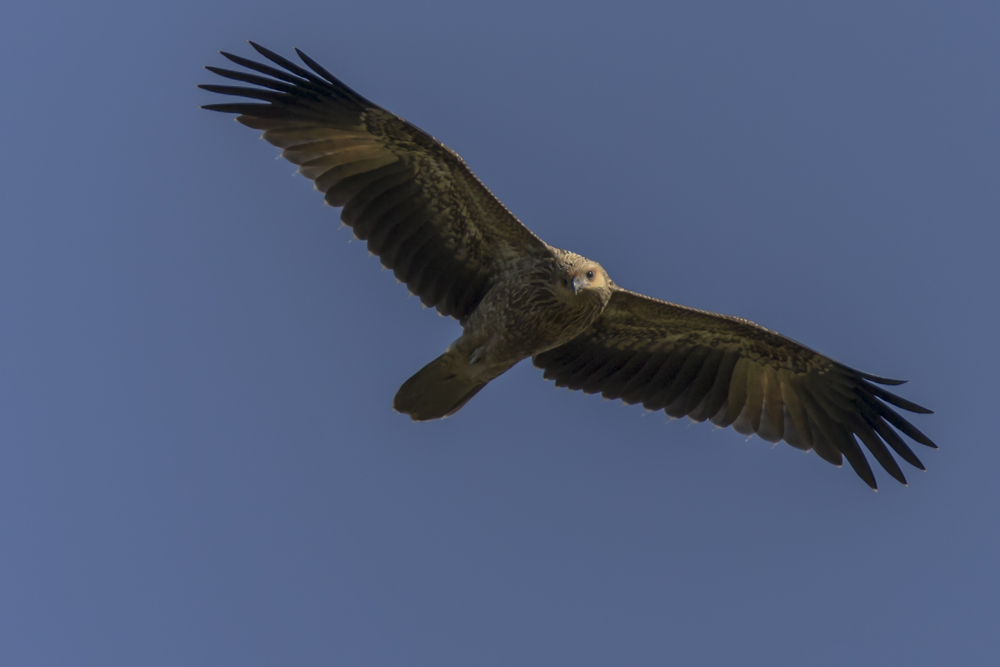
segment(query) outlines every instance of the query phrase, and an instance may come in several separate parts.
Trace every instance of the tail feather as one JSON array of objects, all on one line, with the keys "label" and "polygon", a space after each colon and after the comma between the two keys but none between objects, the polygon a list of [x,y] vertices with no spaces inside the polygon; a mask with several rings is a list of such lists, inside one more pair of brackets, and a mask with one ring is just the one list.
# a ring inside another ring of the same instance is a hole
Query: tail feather
[{"label": "tail feather", "polygon": [[449,416],[455,413],[477,394],[493,377],[484,377],[480,374],[471,374],[468,363],[462,364],[453,352],[449,351],[429,363],[410,378],[400,387],[394,399],[394,409],[409,416],[416,421],[432,420]]}]

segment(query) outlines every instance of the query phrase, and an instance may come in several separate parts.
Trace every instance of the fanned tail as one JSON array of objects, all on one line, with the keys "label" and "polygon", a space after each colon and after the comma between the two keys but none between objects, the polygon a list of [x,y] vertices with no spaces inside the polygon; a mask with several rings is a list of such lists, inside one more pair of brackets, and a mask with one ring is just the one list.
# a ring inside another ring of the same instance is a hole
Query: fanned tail
[{"label": "fanned tail", "polygon": [[393,406],[396,411],[409,415],[414,421],[423,421],[447,417],[458,411],[482,389],[496,375],[488,376],[474,372],[468,363],[453,351],[449,350],[428,364],[402,384],[395,397]]}]

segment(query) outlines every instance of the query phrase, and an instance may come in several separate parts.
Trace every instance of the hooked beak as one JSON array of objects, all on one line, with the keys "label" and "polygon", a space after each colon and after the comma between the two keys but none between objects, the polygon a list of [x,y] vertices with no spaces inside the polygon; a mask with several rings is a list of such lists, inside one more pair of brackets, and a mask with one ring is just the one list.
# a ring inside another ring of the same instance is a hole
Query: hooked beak
[{"label": "hooked beak", "polygon": [[581,276],[575,276],[572,282],[572,286],[574,294],[578,294],[580,290],[585,288],[586,284],[586,280]]}]

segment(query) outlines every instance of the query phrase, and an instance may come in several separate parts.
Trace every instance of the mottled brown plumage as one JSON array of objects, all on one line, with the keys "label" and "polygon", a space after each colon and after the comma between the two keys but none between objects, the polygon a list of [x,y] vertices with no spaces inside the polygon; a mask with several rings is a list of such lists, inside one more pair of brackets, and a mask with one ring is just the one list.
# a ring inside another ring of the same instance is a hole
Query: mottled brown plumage
[{"label": "mottled brown plumage", "polygon": [[858,372],[752,322],[666,303],[618,288],[596,262],[545,244],[513,216],[472,173],[458,155],[422,131],[358,95],[298,50],[308,70],[254,44],[255,50],[280,68],[224,53],[225,58],[255,73],[208,67],[220,76],[256,86],[202,85],[205,90],[264,102],[206,105],[207,109],[238,114],[237,121],[257,130],[322,191],[328,204],[343,208],[341,218],[423,303],[459,320],[464,332],[445,352],[401,385],[393,406],[418,421],[454,414],[491,380],[528,356],[558,385],[642,405],[649,409],[725,426],[775,442],[782,440],[840,466],[843,457],[873,489],[877,485],[857,438],[896,480],[906,479],[886,445],[907,462],[923,470],[923,466],[896,430],[931,448],[936,445],[889,406],[922,413],[930,412],[877,386],[902,383]]}]

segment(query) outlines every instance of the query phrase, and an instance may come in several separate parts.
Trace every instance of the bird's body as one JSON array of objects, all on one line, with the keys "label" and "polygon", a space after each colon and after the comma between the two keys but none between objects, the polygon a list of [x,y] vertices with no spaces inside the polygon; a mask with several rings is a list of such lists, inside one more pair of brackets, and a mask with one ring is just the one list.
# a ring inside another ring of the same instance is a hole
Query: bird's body
[{"label": "bird's body", "polygon": [[[598,264],[573,253],[556,250],[554,259],[530,260],[514,268],[486,294],[465,323],[463,339],[467,338],[484,348],[478,356],[500,363],[514,363],[566,343],[584,332],[604,310],[611,296],[610,279]],[[592,284],[587,284],[586,275],[588,271],[593,272]],[[574,280],[584,284],[574,290]]]},{"label": "bird's body", "polygon": [[546,244],[521,223],[481,183],[456,153],[419,129],[358,95],[300,51],[308,70],[254,44],[275,67],[228,54],[228,59],[258,74],[210,67],[211,72],[255,87],[204,85],[212,92],[261,100],[265,103],[207,104],[206,109],[238,114],[238,121],[257,130],[324,193],[326,203],[343,209],[340,217],[424,304],[460,321],[464,333],[441,355],[400,386],[393,407],[419,421],[452,415],[493,379],[529,356],[555,383],[699,421],[707,420],[773,441],[782,440],[840,466],[843,457],[872,488],[877,485],[856,437],[895,479],[906,482],[888,447],[913,466],[924,467],[896,431],[932,448],[933,442],[888,406],[916,412],[930,412],[877,386],[901,382],[861,373],[752,322],[659,301],[618,287],[598,263]]},{"label": "bird's body", "polygon": [[563,345],[586,331],[604,310],[611,296],[611,283],[605,271],[597,263],[570,252],[553,249],[553,258],[529,258],[512,264],[482,298],[463,325],[463,335],[453,343],[445,353],[404,384],[394,400],[394,408],[420,421],[444,417],[455,412],[488,382],[522,360]]}]

